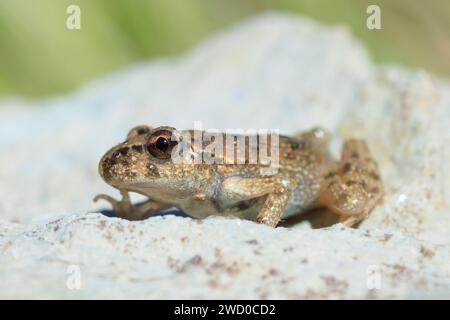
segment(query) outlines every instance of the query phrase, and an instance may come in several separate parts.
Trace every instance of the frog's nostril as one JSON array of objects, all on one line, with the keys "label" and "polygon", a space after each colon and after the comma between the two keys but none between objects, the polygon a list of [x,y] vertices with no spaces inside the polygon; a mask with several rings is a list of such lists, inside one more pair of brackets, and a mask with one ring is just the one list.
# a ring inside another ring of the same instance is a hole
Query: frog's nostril
[{"label": "frog's nostril", "polygon": [[124,147],[114,151],[111,155],[111,159],[115,159],[113,160],[120,158],[122,156],[126,156],[128,154],[129,148],[130,147]]},{"label": "frog's nostril", "polygon": [[112,153],[111,156],[112,159],[116,159],[122,154],[118,151],[116,151]]}]

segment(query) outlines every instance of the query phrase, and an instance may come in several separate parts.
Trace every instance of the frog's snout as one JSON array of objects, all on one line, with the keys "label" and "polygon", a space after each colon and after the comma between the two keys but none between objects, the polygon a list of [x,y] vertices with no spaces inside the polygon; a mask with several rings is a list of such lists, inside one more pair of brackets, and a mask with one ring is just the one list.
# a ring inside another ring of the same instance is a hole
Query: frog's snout
[{"label": "frog's snout", "polygon": [[98,169],[100,175],[105,182],[115,187],[127,185],[133,185],[141,182],[143,178],[156,177],[159,175],[157,167],[151,163],[146,152],[144,144],[122,144],[111,149],[101,158]]},{"label": "frog's snout", "polygon": [[98,166],[98,171],[100,175],[105,182],[109,183],[111,178],[111,163],[110,158],[111,156],[109,152],[102,156]]},{"label": "frog's snout", "polygon": [[118,148],[116,147],[105,154],[100,160],[98,170],[100,175],[108,184],[112,184],[113,181],[120,179],[120,174],[124,171],[124,167],[128,164],[128,158],[127,156],[128,152],[128,148]]},{"label": "frog's snout", "polygon": [[107,154],[106,154],[104,155],[103,155],[99,162],[98,167],[98,171],[101,177],[104,179],[104,174],[105,170],[104,165],[105,161],[107,158]]}]

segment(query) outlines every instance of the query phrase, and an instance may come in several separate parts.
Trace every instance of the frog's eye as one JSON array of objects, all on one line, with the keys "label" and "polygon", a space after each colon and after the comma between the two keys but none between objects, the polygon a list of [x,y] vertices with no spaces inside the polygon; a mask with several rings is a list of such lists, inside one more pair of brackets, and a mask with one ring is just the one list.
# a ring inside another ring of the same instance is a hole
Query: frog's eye
[{"label": "frog's eye", "polygon": [[178,143],[172,140],[172,132],[169,130],[159,130],[153,133],[152,133],[148,140],[147,147],[148,151],[155,157],[161,159],[165,159],[170,158],[173,147]]},{"label": "frog's eye", "polygon": [[145,135],[147,134],[151,131],[151,127],[144,125],[139,125],[130,130],[127,136],[127,140],[141,135]]}]

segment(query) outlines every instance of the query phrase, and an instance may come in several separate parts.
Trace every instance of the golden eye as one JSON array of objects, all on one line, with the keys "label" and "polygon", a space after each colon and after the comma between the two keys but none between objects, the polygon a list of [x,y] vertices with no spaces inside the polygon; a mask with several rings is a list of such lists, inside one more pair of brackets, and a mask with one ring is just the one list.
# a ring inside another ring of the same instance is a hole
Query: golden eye
[{"label": "golden eye", "polygon": [[167,159],[171,157],[171,153],[173,148],[177,143],[177,141],[172,141],[172,132],[169,130],[163,129],[155,132],[151,134],[148,140],[147,148],[151,155],[159,159]]}]

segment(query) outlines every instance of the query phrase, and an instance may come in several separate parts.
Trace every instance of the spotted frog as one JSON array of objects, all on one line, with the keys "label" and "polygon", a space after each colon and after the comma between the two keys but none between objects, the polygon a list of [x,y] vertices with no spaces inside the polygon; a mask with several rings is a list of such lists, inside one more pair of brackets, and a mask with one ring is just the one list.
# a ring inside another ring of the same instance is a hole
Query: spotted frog
[{"label": "spotted frog", "polygon": [[[230,161],[228,153],[220,155],[221,161],[210,163],[174,160],[174,150],[181,145],[181,139],[174,139],[177,132],[173,127],[165,127],[152,128],[148,126],[137,126],[130,131],[125,141],[110,149],[101,159],[99,165],[99,172],[104,181],[121,192],[122,197],[120,201],[103,194],[96,196],[94,200],[104,199],[111,203],[118,217],[133,220],[141,220],[160,210],[176,206],[194,218],[205,218],[211,216],[231,216],[249,219],[275,228],[282,218],[320,207],[325,207],[337,215],[339,221],[349,226],[354,226],[363,220],[382,199],[383,189],[377,164],[370,154],[366,144],[363,140],[351,139],[344,141],[341,159],[336,162],[328,152],[329,133],[319,127],[293,136],[278,136],[278,164],[276,172],[269,174],[260,171],[269,164],[249,161],[249,154],[253,151],[261,151],[259,146],[250,145],[248,136],[245,143],[249,150],[240,155],[243,161],[237,161],[238,155],[232,154],[234,161]],[[204,158],[206,156],[217,156],[216,151],[208,147],[208,143],[196,144],[186,138],[183,143],[188,152],[188,159]],[[149,201],[139,206],[132,205],[128,192],[135,192],[148,197]],[[205,133],[191,130],[193,136]],[[228,139],[224,133],[223,140]]]}]

